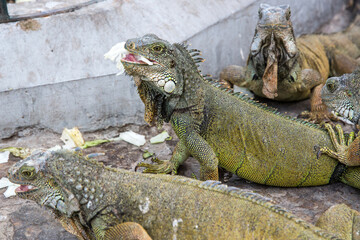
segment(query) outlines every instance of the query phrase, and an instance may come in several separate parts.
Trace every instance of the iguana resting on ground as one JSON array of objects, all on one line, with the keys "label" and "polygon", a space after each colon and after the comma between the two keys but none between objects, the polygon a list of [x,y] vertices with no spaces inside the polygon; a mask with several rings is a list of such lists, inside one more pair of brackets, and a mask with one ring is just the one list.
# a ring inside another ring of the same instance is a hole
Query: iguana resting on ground
[{"label": "iguana resting on ground", "polygon": [[[333,150],[332,142],[327,132],[310,123],[279,114],[251,100],[233,95],[214,86],[202,77],[190,52],[194,52],[179,44],[172,44],[152,34],[148,34],[140,38],[131,39],[124,43],[120,43],[113,47],[106,56],[124,66],[127,73],[137,79],[139,91],[147,106],[146,111],[153,111],[145,114],[158,122],[171,122],[173,128],[179,139],[170,161],[155,160],[157,164],[152,165],[143,163],[139,165],[147,168],[144,172],[159,173],[175,173],[178,167],[191,155],[200,162],[200,180],[218,180],[218,166],[243,178],[257,183],[275,186],[293,187],[323,185],[333,181],[339,181],[360,189],[360,167],[347,167],[330,157],[324,154],[318,157],[321,146]],[[343,149],[338,154],[346,158],[347,154],[346,147],[353,140],[352,136],[347,144],[343,144]],[[343,161],[354,165],[359,164],[360,157]],[[358,144],[358,137],[353,144]],[[340,134],[341,140],[345,136]]]},{"label": "iguana resting on ground", "polygon": [[327,35],[315,34],[303,35],[295,39],[292,24],[290,18],[290,9],[288,5],[283,5],[276,8],[266,4],[261,4],[259,11],[259,20],[257,24],[254,37],[251,44],[250,53],[248,57],[246,69],[239,66],[230,66],[224,69],[220,75],[220,79],[224,81],[228,81],[233,84],[249,88],[252,91],[259,96],[282,101],[290,101],[301,100],[307,98],[311,95],[311,111],[309,114],[310,119],[319,122],[325,119],[334,118],[334,116],[327,111],[326,107],[321,100],[321,89],[328,77],[341,75],[345,73],[351,73],[360,63],[360,15],[349,28],[342,32]]},{"label": "iguana resting on ground", "polygon": [[334,206],[328,210],[320,218],[316,227],[296,217],[260,195],[224,185],[219,182],[211,181],[202,182],[184,177],[175,177],[167,175],[152,175],[144,174],[106,167],[94,160],[85,158],[76,153],[63,151],[49,152],[35,154],[15,164],[9,171],[9,180],[21,185],[16,191],[19,197],[36,201],[37,203],[53,210],[59,218],[65,229],[83,239],[113,240],[138,239],[207,239],[225,240],[232,239],[349,239],[357,237],[360,232],[360,213],[343,204]]},{"label": "iguana resting on ground", "polygon": [[324,104],[337,115],[341,117],[345,121],[358,125],[360,124],[359,119],[360,121],[360,67],[351,74],[345,74],[340,77],[332,77],[327,80],[325,85],[322,89],[321,93]]}]

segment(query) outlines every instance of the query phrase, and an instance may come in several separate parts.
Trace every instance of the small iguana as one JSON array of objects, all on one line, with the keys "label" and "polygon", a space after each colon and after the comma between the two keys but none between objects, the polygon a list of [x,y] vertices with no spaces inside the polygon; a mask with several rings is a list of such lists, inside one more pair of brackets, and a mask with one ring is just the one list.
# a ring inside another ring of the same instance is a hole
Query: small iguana
[{"label": "small iguana", "polygon": [[320,122],[325,119],[336,119],[332,114],[327,111],[326,107],[321,100],[321,89],[328,77],[333,76],[337,76],[354,71],[356,67],[360,65],[360,16],[343,32],[325,35],[326,34],[313,34],[303,35],[295,39],[292,23],[290,19],[291,12],[289,5],[283,5],[276,7],[271,6],[267,4],[261,4],[259,10],[259,18],[251,45],[246,68],[234,65],[226,68],[220,73],[220,79],[249,89],[259,96],[280,101],[295,101],[305,99],[311,95],[311,112],[307,115],[316,122]]},{"label": "small iguana", "polygon": [[[200,180],[218,180],[218,166],[243,178],[257,183],[275,186],[292,187],[324,185],[334,181],[339,181],[360,189],[360,167],[347,167],[325,154],[318,157],[321,147],[333,150],[333,145],[328,133],[313,124],[286,116],[268,109],[262,105],[241,96],[237,96],[213,86],[210,82],[205,80],[198,70],[196,63],[199,59],[193,59],[192,55],[198,55],[197,51],[188,50],[181,44],[172,44],[152,34],[148,34],[140,38],[130,39],[125,43],[119,43],[110,50],[105,56],[116,61],[118,66],[124,66],[126,73],[132,76],[136,79],[140,95],[147,106],[145,116],[151,116],[150,120],[170,122],[179,139],[170,161],[155,160],[156,164],[142,163],[138,166],[147,167],[143,172],[156,173],[176,173],[177,168],[191,155],[200,162]],[[348,157],[346,149],[353,139],[353,135],[338,153],[343,158]],[[345,160],[352,165],[359,165],[360,157]],[[351,144],[358,144],[360,137]],[[340,139],[345,138],[340,131]],[[335,143],[335,134],[332,134]]]},{"label": "small iguana", "polygon": [[350,74],[345,74],[339,77],[332,77],[327,80],[325,85],[322,89],[321,94],[324,104],[336,114],[334,115],[340,116],[345,122],[352,123],[358,125],[360,124],[359,119],[360,121],[360,68],[359,68]]},{"label": "small iguana", "polygon": [[317,227],[302,220],[263,197],[255,193],[242,191],[237,188],[227,186],[215,181],[209,181],[203,182],[183,177],[164,175],[152,175],[133,172],[107,167],[93,159],[87,159],[79,154],[67,151],[47,152],[35,154],[17,163],[9,169],[9,180],[22,185],[15,190],[19,197],[32,200],[52,210],[59,217],[64,228],[81,239],[114,240],[185,239],[223,240],[234,239],[351,239],[360,234],[360,213],[343,204],[334,206],[325,212],[318,220]]}]

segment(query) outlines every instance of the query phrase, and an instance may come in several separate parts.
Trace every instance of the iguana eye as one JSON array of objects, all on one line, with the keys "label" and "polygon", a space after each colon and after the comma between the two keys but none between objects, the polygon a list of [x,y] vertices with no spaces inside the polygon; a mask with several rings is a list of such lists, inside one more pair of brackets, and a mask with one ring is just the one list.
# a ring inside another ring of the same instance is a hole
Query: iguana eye
[{"label": "iguana eye", "polygon": [[157,45],[152,48],[155,52],[161,52],[163,49],[161,46]]},{"label": "iguana eye", "polygon": [[331,80],[328,80],[326,84],[326,88],[327,88],[329,92],[333,93],[337,88],[336,80],[335,82],[334,79],[329,79]]},{"label": "iguana eye", "polygon": [[29,170],[24,170],[20,173],[26,178],[31,178],[33,176],[34,172]]}]

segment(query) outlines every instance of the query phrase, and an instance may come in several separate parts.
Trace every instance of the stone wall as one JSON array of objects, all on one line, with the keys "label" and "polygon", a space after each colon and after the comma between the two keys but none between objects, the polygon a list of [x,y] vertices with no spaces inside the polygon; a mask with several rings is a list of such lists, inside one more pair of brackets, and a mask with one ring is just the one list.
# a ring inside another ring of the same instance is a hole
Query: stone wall
[{"label": "stone wall", "polygon": [[[129,123],[143,124],[143,105],[138,96],[134,85],[127,76],[115,76],[116,71],[115,64],[103,59],[103,54],[118,42],[134,37],[138,37],[151,32],[171,42],[181,42],[187,40],[192,43],[192,47],[202,50],[206,62],[202,65],[203,72],[217,76],[222,68],[231,64],[244,64],[257,20],[258,7],[261,1],[253,0],[199,0],[195,1],[183,0],[172,1],[158,0],[156,4],[151,0],[107,0],[70,13],[62,14],[20,22],[0,24],[0,139],[10,137],[19,129],[29,127],[47,128],[59,132],[65,127],[77,126],[83,131],[91,131],[112,126],[119,126]],[[286,1],[272,0],[268,4],[290,4],[292,11],[292,19],[296,34],[312,32],[331,19],[333,15],[344,8],[345,0],[310,0],[302,1],[290,0]]]}]

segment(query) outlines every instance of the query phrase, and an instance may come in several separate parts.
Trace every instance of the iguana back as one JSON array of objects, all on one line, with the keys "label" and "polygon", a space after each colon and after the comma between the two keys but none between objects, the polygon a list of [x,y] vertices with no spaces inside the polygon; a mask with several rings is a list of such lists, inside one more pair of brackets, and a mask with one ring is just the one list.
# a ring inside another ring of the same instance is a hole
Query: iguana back
[{"label": "iguana back", "polygon": [[[336,235],[332,234],[303,221],[260,195],[224,185],[214,181],[203,182],[183,177],[175,177],[167,175],[149,175],[105,167],[94,160],[89,160],[75,153],[63,151],[34,154],[27,159],[16,164],[9,170],[9,180],[22,185],[16,191],[19,197],[33,200],[51,209],[68,220],[62,220],[64,227],[68,230],[68,223],[74,221],[78,223],[77,227],[82,231],[93,232],[96,239],[129,239],[130,234],[137,234],[146,230],[152,239],[202,239],[206,240],[245,239],[338,239]],[[336,223],[332,226],[325,223],[330,221],[324,218],[321,223],[329,229],[338,227],[345,230],[346,238],[351,239],[353,224],[357,223],[358,213],[342,205],[335,218],[330,216]],[[125,225],[138,226],[136,231],[123,231]],[[79,235],[79,239],[93,239],[90,233],[89,238]]]}]

